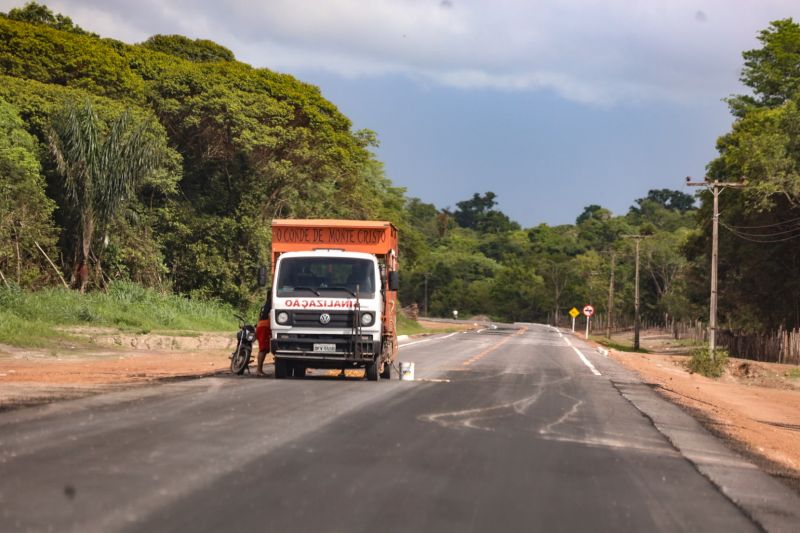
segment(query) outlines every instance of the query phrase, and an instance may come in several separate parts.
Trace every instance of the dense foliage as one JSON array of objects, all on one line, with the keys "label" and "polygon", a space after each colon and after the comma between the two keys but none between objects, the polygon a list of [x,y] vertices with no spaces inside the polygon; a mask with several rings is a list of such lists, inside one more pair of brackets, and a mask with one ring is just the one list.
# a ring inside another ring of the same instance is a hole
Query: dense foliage
[{"label": "dense foliage", "polygon": [[[110,136],[123,115],[129,117],[131,132],[152,121],[147,135],[151,149],[162,154],[157,165],[138,180],[133,196],[120,198],[114,216],[104,221],[107,231],[92,232],[89,287],[101,287],[111,279],[128,279],[191,295],[218,298],[239,304],[254,298],[254,272],[268,257],[269,221],[274,217],[388,217],[404,227],[403,192],[391,186],[368,148],[376,139],[373,133],[352,131],[350,121],[319,93],[319,89],[288,76],[236,62],[226,49],[206,41],[194,41],[174,36],[155,36],[142,45],[130,45],[61,27],[63,19],[43,7],[30,4],[21,10],[38,16],[20,17],[13,11],[0,19],[0,95],[24,121],[28,131],[35,137],[48,195],[59,207],[52,221],[61,231],[59,261],[68,278],[80,280],[81,261],[74,261],[75,240],[82,238],[79,209],[70,206],[71,180],[46,149],[61,115],[76,102],[89,102],[99,121],[94,135],[101,140]],[[2,260],[0,270],[7,271],[11,263]]]},{"label": "dense foliage", "polygon": [[[709,177],[727,181],[747,180],[745,189],[724,191],[721,196],[720,281],[721,323],[736,329],[749,331],[800,326],[800,279],[797,274],[800,263],[800,250],[797,245],[800,234],[800,84],[800,25],[789,19],[774,22],[758,35],[762,48],[744,52],[745,66],[741,80],[752,90],[752,94],[732,97],[729,101],[732,113],[737,117],[731,132],[721,137],[717,143],[720,156],[709,164]],[[692,277],[699,284],[707,284],[708,276],[706,268],[710,233],[707,223],[699,238],[691,240],[687,257],[696,267]],[[710,220],[710,198],[704,198],[700,221]]]},{"label": "dense foliage", "polygon": [[[35,289],[60,283],[58,268],[74,286],[95,289],[130,281],[160,290],[247,306],[259,297],[254,284],[256,267],[268,259],[270,221],[275,217],[388,218],[401,228],[402,301],[432,315],[487,315],[506,320],[543,320],[564,324],[567,310],[590,303],[597,307],[600,323],[613,313],[616,322],[629,321],[633,311],[634,241],[628,237],[640,235],[642,313],[653,321],[706,319],[710,207],[706,196],[699,211],[692,196],[676,190],[652,190],[620,216],[599,205],[588,205],[572,225],[523,228],[498,209],[495,193],[486,190],[443,210],[418,198],[409,198],[389,180],[370,149],[378,144],[374,132],[353,130],[351,122],[313,86],[292,77],[238,62],[230,50],[210,41],[158,34],[135,46],[95,36],[41,5],[29,4],[0,17],[0,267],[7,284]],[[718,140],[720,156],[708,166],[711,177],[733,181],[745,175],[750,186],[743,192],[725,191],[721,248],[721,310],[724,324],[764,328],[800,325],[800,282],[794,274],[800,258],[791,238],[800,235],[800,29],[792,20],[777,21],[759,35],[763,48],[746,52],[742,79],[754,93],[728,99],[736,121],[731,132]]]}]

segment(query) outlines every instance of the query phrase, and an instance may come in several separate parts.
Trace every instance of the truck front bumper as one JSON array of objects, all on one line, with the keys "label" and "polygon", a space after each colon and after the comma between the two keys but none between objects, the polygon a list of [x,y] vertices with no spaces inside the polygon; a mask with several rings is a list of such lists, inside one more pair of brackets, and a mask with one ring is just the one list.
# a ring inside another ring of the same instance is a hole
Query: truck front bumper
[{"label": "truck front bumper", "polygon": [[[298,360],[305,360],[316,363],[328,363],[335,367],[344,364],[364,364],[374,361],[381,348],[380,342],[375,342],[371,336],[363,335],[359,338],[355,338],[351,335],[319,334],[290,334],[283,333],[271,340],[271,350],[274,356],[278,358]],[[314,349],[315,344],[333,345],[336,350],[320,352]]]}]

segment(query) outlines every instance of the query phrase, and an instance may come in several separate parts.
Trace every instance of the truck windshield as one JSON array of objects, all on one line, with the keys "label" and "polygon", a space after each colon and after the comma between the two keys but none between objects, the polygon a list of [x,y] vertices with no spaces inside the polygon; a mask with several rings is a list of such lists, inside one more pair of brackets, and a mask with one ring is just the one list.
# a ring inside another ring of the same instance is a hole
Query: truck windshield
[{"label": "truck windshield", "polygon": [[283,259],[280,263],[277,282],[277,296],[286,297],[314,294],[312,295],[341,297],[355,295],[357,287],[361,298],[373,298],[375,294],[375,285],[374,263],[366,259],[322,257],[298,257]]}]

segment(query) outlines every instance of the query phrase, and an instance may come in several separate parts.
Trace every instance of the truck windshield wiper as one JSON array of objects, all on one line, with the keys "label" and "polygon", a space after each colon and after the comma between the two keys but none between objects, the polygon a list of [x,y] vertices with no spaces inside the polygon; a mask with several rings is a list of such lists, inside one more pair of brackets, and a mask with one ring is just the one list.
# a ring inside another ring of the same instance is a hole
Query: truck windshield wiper
[{"label": "truck windshield wiper", "polygon": [[312,292],[317,296],[321,296],[319,292],[315,289],[310,287],[304,286],[297,286],[292,288],[295,291],[302,290],[306,290]]},{"label": "truck windshield wiper", "polygon": [[340,290],[345,291],[352,295],[353,297],[357,297],[356,293],[350,289],[344,286],[329,286],[325,287],[320,287],[320,289],[329,290]]}]

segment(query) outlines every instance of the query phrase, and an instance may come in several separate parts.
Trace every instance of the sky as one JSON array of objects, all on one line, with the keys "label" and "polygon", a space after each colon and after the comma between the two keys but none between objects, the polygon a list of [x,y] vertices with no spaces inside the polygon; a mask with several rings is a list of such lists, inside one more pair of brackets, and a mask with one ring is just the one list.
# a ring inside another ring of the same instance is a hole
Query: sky
[{"label": "sky", "polygon": [[[800,16],[799,0],[152,0],[53,0],[45,3],[89,31],[135,44],[154,34],[178,34],[215,41],[231,49],[240,61],[290,74],[321,87],[322,93],[353,121],[353,127],[375,130],[382,145],[375,151],[393,182],[424,201],[451,208],[474,193],[492,191],[498,195],[499,208],[524,226],[572,223],[586,205],[599,204],[620,215],[652,188],[670,188],[692,193],[683,186],[685,176],[703,177],[706,164],[715,157],[715,140],[730,129],[732,119],[722,98],[747,91],[739,82],[743,51],[758,47],[757,34],[773,20]],[[1,11],[20,6],[24,1],[0,0]]]}]

